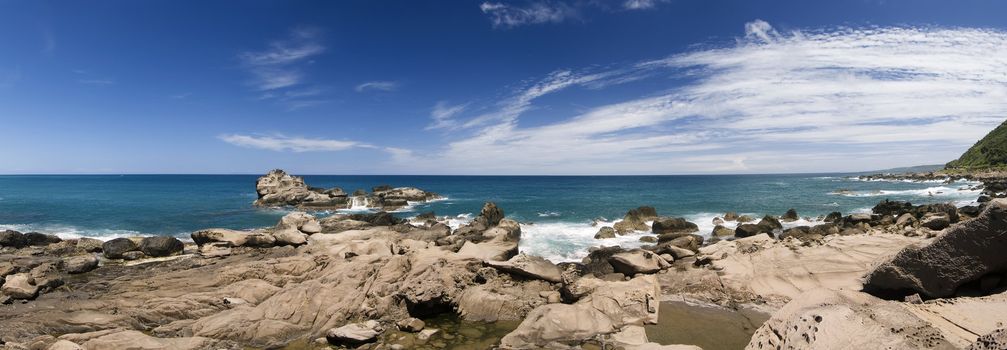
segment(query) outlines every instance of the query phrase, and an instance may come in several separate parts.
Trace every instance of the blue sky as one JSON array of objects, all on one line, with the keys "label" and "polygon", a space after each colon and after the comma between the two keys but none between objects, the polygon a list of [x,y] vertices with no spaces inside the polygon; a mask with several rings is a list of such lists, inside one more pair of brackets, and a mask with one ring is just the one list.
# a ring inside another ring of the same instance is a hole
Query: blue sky
[{"label": "blue sky", "polygon": [[818,172],[863,170],[945,162],[953,158],[1007,117],[1007,3],[996,1],[571,1],[100,1],[0,1],[0,124],[5,146],[0,148],[0,173],[259,173],[278,167],[302,174],[656,174]]}]

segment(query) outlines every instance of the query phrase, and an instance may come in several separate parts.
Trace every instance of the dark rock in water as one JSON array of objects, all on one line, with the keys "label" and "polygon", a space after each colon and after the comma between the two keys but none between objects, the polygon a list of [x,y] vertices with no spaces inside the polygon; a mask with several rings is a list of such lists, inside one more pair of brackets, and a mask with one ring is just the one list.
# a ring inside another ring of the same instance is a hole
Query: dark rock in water
[{"label": "dark rock in water", "polygon": [[21,248],[26,245],[24,239],[24,234],[20,232],[12,230],[5,230],[0,232],[0,247],[8,247]]},{"label": "dark rock in water", "polygon": [[781,217],[782,220],[787,222],[796,221],[800,219],[795,209],[791,208]]},{"label": "dark rock in water", "polygon": [[735,234],[735,230],[727,228],[721,225],[718,225],[714,227],[714,228],[711,235],[714,237],[725,237],[732,236]]},{"label": "dark rock in water", "polygon": [[390,226],[404,222],[404,220],[396,217],[390,213],[382,211],[383,212],[354,214],[349,216],[350,219],[369,223],[378,226]]},{"label": "dark rock in water", "polygon": [[762,233],[767,233],[773,238],[779,230],[782,234],[782,224],[776,219],[770,216],[765,216],[756,224],[743,224],[738,226],[735,231],[735,236],[741,238],[753,236]]},{"label": "dark rock in water", "polygon": [[388,191],[393,189],[393,187],[389,185],[380,185],[372,188],[372,192],[377,192]]},{"label": "dark rock in water", "polygon": [[650,243],[654,243],[658,242],[658,238],[654,236],[641,236],[639,239],[640,242]]},{"label": "dark rock in water", "polygon": [[737,221],[739,217],[737,213],[735,212],[728,212],[724,214],[723,219],[723,220],[728,221]]},{"label": "dark rock in water", "polygon": [[688,221],[683,218],[660,217],[655,219],[652,225],[652,232],[656,234],[675,233],[689,233],[698,231],[698,226],[694,223]]},{"label": "dark rock in water", "polygon": [[480,217],[485,218],[485,223],[487,227],[492,227],[498,225],[503,218],[504,218],[504,214],[502,210],[496,206],[496,204],[492,202],[486,202],[480,212]]},{"label": "dark rock in water", "polygon": [[672,253],[667,247],[676,247],[690,250],[696,252],[703,243],[704,239],[703,237],[695,234],[686,234],[678,233],[676,234],[665,234],[658,237],[659,244],[655,247],[652,250],[659,254]]},{"label": "dark rock in water", "polygon": [[934,213],[937,214],[945,214],[951,223],[955,223],[959,222],[958,209],[954,204],[948,203],[936,203],[934,204],[930,204],[922,205],[916,208],[916,214],[917,218],[922,218],[928,214]]},{"label": "dark rock in water", "polygon": [[102,251],[106,258],[113,259],[123,259],[125,253],[139,250],[139,246],[133,241],[127,238],[116,238],[105,242],[102,246]]},{"label": "dark rock in water", "polygon": [[153,257],[163,257],[183,253],[184,245],[181,241],[174,237],[164,236],[154,236],[150,237],[145,237],[140,244],[140,249],[145,255]]},{"label": "dark rock in water", "polygon": [[425,212],[420,214],[416,216],[417,219],[426,220],[435,220],[436,218],[435,212],[431,211],[427,212]]},{"label": "dark rock in water", "polygon": [[594,237],[596,239],[602,239],[615,238],[616,234],[616,232],[614,228],[606,226],[602,227],[601,227]]},{"label": "dark rock in water", "polygon": [[624,215],[624,220],[630,220],[636,222],[644,222],[654,220],[658,218],[658,215],[655,208],[648,206],[642,206],[637,208],[629,210],[625,216]]},{"label": "dark rock in water", "polygon": [[361,196],[366,196],[367,194],[366,190],[362,189],[356,189],[352,194],[352,196],[356,197]]},{"label": "dark rock in water", "polygon": [[24,234],[24,239],[27,245],[32,246],[43,246],[47,245],[61,242],[62,240],[58,237],[54,235],[44,234],[36,232],[29,232]]},{"label": "dark rock in water", "polygon": [[855,214],[851,214],[847,216],[843,220],[844,226],[854,226],[863,223],[868,224],[875,219],[871,214],[863,213],[859,213]]},{"label": "dark rock in water", "polygon": [[1007,271],[1007,222],[1007,209],[1001,204],[995,203],[989,205],[978,217],[949,228],[940,236],[925,246],[909,246],[878,266],[865,277],[864,291],[880,297],[899,297],[918,292],[932,298],[951,297],[961,285],[979,280],[987,274]]},{"label": "dark rock in water", "polygon": [[871,209],[874,214],[885,215],[891,215],[894,217],[913,211],[914,207],[911,203],[904,201],[890,201],[886,199],[886,200],[880,202]]},{"label": "dark rock in water", "polygon": [[842,217],[842,213],[838,212],[831,212],[825,216],[824,221],[830,223],[841,221]]}]

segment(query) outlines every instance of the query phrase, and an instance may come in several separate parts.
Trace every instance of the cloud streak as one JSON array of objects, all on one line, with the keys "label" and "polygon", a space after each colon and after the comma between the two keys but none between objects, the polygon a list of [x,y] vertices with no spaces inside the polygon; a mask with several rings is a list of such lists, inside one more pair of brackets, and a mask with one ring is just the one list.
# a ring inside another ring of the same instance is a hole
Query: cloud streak
[{"label": "cloud streak", "polygon": [[314,138],[292,137],[281,135],[255,135],[233,134],[225,134],[217,137],[223,141],[236,146],[248,148],[268,150],[282,152],[330,152],[343,151],[355,148],[374,148],[373,146],[355,141]]},{"label": "cloud streak", "polygon": [[398,89],[400,84],[395,81],[370,81],[358,85],[354,88],[357,92],[378,91],[382,91],[387,92],[394,91]]},{"label": "cloud streak", "polygon": [[[781,33],[762,20],[747,23],[744,35],[732,45],[699,50],[601,72],[557,71],[498,103],[493,111],[462,120],[457,112],[432,116],[435,125],[471,131],[467,137],[452,136],[453,141],[430,156],[398,155],[399,161],[429,165],[431,170],[458,173],[587,174],[745,172],[844,171],[942,162],[951,159],[1007,116],[1007,60],[1007,32],[983,29],[912,27],[818,29]],[[553,116],[553,122],[531,126],[521,124],[521,115],[534,108],[538,97],[575,88],[601,88],[669,74],[683,78],[684,83],[616,103],[596,106],[571,116]]]},{"label": "cloud streak", "polygon": [[271,42],[266,50],[258,51],[249,51],[240,53],[237,57],[253,77],[252,86],[261,91],[266,91],[290,87],[300,84],[304,79],[304,74],[300,65],[325,51],[325,47],[318,42],[318,32],[313,30],[299,29],[291,32],[288,38]]},{"label": "cloud streak", "polygon": [[540,1],[528,3],[526,6],[517,6],[496,2],[487,2],[482,3],[479,8],[484,14],[488,16],[494,27],[507,28],[512,28],[529,24],[558,23],[568,19],[577,17],[577,10],[573,7],[561,2],[552,2]]}]

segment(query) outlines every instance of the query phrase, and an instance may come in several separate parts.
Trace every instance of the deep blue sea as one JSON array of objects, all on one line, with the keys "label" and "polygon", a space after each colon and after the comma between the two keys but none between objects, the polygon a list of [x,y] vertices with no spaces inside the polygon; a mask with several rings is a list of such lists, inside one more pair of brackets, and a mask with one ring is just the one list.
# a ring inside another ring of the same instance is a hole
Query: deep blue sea
[{"label": "deep blue sea", "polygon": [[[595,220],[610,222],[619,219],[629,209],[644,205],[654,206],[661,215],[683,216],[700,225],[703,234],[710,234],[713,218],[727,211],[757,215],[770,214],[779,215],[794,207],[801,216],[815,217],[834,211],[846,213],[867,210],[883,198],[908,200],[914,203],[949,202],[965,205],[976,199],[979,191],[967,190],[972,183],[961,181],[952,184],[887,181],[863,181],[840,174],[789,175],[607,176],[335,176],[309,175],[304,178],[309,185],[317,187],[341,187],[350,192],[358,188],[369,189],[377,185],[412,186],[446,195],[446,200],[418,205],[396,214],[406,218],[431,209],[441,216],[453,216],[461,223],[476,214],[486,200],[496,202],[510,217],[523,223],[522,250],[557,260],[576,260],[586,254],[586,248],[593,245],[636,245],[639,237],[631,235],[609,240],[594,240]],[[271,226],[289,210],[256,208],[251,205],[256,198],[254,187],[257,175],[0,175],[0,229],[53,233],[66,237],[90,236],[104,238],[135,235],[174,235],[186,238],[191,231],[213,227],[244,229]],[[835,194],[840,188],[851,192]]]}]

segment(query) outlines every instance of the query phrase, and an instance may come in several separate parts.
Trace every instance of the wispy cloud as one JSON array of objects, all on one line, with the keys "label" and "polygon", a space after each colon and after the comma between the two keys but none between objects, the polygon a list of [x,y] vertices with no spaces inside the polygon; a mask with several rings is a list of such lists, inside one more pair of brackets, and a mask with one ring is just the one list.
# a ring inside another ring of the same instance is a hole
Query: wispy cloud
[{"label": "wispy cloud", "polygon": [[242,147],[278,151],[301,152],[327,152],[342,151],[357,148],[374,148],[374,146],[354,141],[316,138],[291,137],[283,135],[255,135],[233,134],[218,135],[219,139],[230,144]]},{"label": "wispy cloud", "polygon": [[454,118],[464,111],[469,104],[452,105],[445,101],[439,101],[433,108],[430,115],[432,119],[431,124],[426,127],[427,130],[438,129],[453,128],[457,126]]},{"label": "wispy cloud", "polygon": [[[1007,61],[1007,33],[998,30],[959,28],[910,27],[817,29],[781,33],[762,20],[747,23],[744,35],[732,45],[699,50],[599,73],[555,72],[499,103],[494,111],[465,120],[444,119],[474,129],[469,136],[452,135],[453,141],[440,151],[417,155],[399,155],[400,161],[431,166],[431,171],[501,173],[650,173],[836,171],[946,162],[1007,117]],[[641,92],[640,97],[594,107],[578,114],[537,126],[522,126],[518,119],[542,96],[573,87],[601,86],[664,71],[685,77],[685,85]]]},{"label": "wispy cloud", "polygon": [[240,53],[238,57],[242,64],[253,76],[252,84],[257,90],[266,91],[290,87],[301,83],[304,78],[304,74],[300,66],[325,51],[325,47],[318,42],[319,36],[317,30],[299,29],[291,32],[288,38],[271,42],[266,50],[260,51],[251,51]]},{"label": "wispy cloud", "polygon": [[624,8],[630,10],[641,10],[650,9],[655,7],[662,2],[666,2],[666,0],[626,0],[622,3]]},{"label": "wispy cloud", "polygon": [[78,79],[78,82],[82,84],[98,86],[106,86],[113,85],[117,82],[111,79]]},{"label": "wispy cloud", "polygon": [[370,81],[358,85],[354,88],[357,92],[376,91],[386,91],[384,92],[394,91],[398,89],[400,85],[397,81]]},{"label": "wispy cloud", "polygon": [[575,7],[562,2],[540,1],[528,2],[525,6],[517,6],[496,2],[483,2],[480,6],[480,10],[489,17],[494,27],[511,28],[528,24],[557,23],[569,19],[578,17],[578,13]]}]

